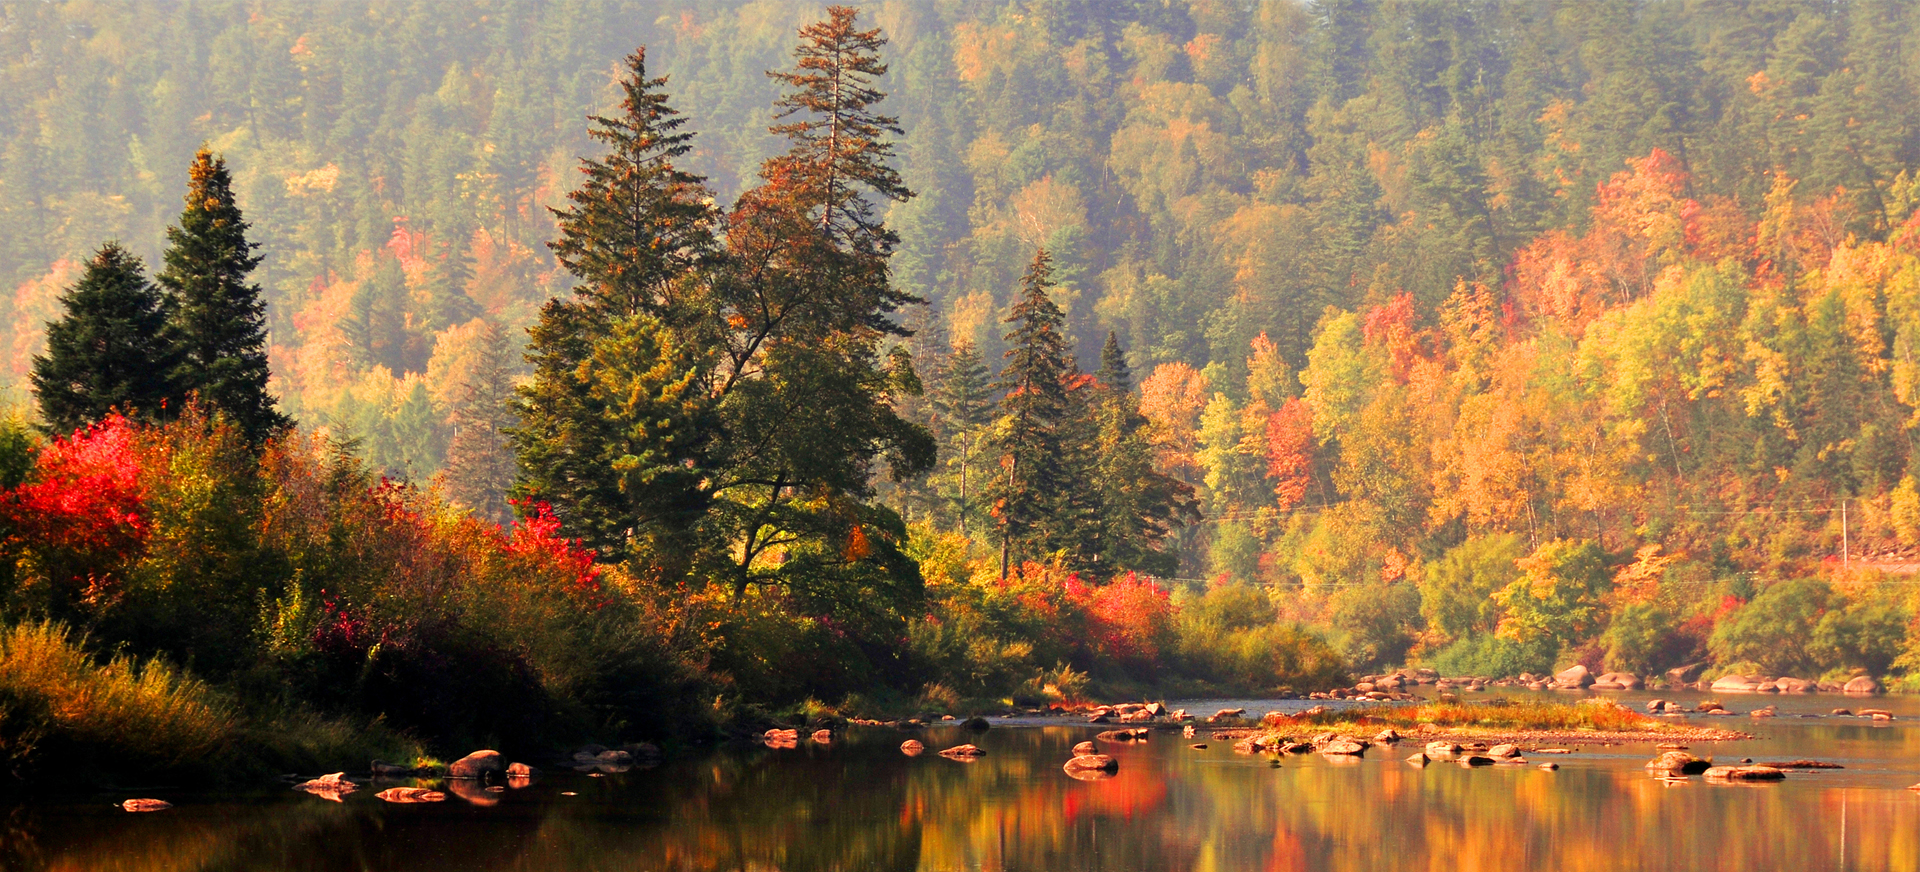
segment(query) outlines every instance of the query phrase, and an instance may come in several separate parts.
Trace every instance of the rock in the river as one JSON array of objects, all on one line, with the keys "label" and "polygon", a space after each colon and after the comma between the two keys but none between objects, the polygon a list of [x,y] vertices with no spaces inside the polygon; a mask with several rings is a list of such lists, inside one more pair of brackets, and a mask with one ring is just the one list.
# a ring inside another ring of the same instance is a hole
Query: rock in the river
[{"label": "rock in the river", "polygon": [[822,729],[814,732],[811,737],[812,742],[824,745],[833,743],[833,735],[831,731],[826,729]]},{"label": "rock in the river", "polygon": [[1452,757],[1460,753],[1461,745],[1442,740],[1428,743],[1425,748],[1425,753],[1434,757]]},{"label": "rock in the river", "polygon": [[901,752],[908,756],[918,756],[924,752],[925,746],[917,740],[909,739],[902,743],[900,747]]},{"label": "rock in the river", "polygon": [[172,807],[171,803],[162,800],[147,798],[126,799],[120,806],[127,812],[153,812],[165,810]]},{"label": "rock in the river", "polygon": [[536,770],[528,764],[516,762],[509,765],[506,770],[506,773],[509,778],[530,778],[536,774]]},{"label": "rock in the river", "polygon": [[1701,759],[1683,751],[1666,751],[1644,766],[1650,772],[1672,776],[1699,774],[1706,771],[1711,767],[1711,761]]},{"label": "rock in the river", "polygon": [[1871,676],[1858,676],[1847,681],[1843,687],[1843,692],[1854,694],[1868,694],[1875,693],[1880,689],[1877,683]]},{"label": "rock in the river", "polygon": [[1163,704],[1158,702],[1154,702],[1146,705],[1143,709],[1152,717],[1157,717],[1167,713],[1167,710]]},{"label": "rock in the river", "polygon": [[445,801],[445,793],[424,788],[414,787],[394,787],[376,794],[377,798],[390,803],[420,803]]},{"label": "rock in the river", "polygon": [[990,724],[985,717],[974,716],[966,719],[961,725],[963,729],[975,732],[984,732],[990,729]]},{"label": "rock in the river", "polygon": [[1704,775],[1708,780],[1743,781],[1777,781],[1785,779],[1785,772],[1777,768],[1761,765],[1711,767],[1705,771]]},{"label": "rock in the river", "polygon": [[1579,689],[1584,688],[1593,683],[1593,678],[1585,666],[1577,664],[1554,675],[1553,681],[1554,687],[1569,689]]},{"label": "rock in the river", "polygon": [[1537,768],[1547,771],[1557,771],[1559,765],[1554,762],[1546,762],[1538,764]]},{"label": "rock in the river", "polygon": [[1599,685],[1603,684],[1610,685],[1607,689],[1626,690],[1638,690],[1641,686],[1641,680],[1636,676],[1630,673],[1620,672],[1608,672],[1599,676],[1594,685],[1595,689],[1600,689]]},{"label": "rock in the river", "polygon": [[1345,738],[1338,738],[1318,746],[1318,752],[1324,755],[1339,756],[1360,756],[1364,754],[1367,746],[1359,742]]},{"label": "rock in the river", "polygon": [[337,802],[343,801],[343,797],[357,789],[358,785],[345,779],[343,771],[325,775],[296,785],[295,789],[310,793],[321,798]]},{"label": "rock in the river", "polygon": [[1149,738],[1150,732],[1147,728],[1134,728],[1130,729],[1113,730],[1101,732],[1096,736],[1096,740],[1108,742],[1124,742],[1145,741]]},{"label": "rock in the river", "polygon": [[410,776],[418,772],[418,767],[388,763],[377,759],[370,762],[370,773],[376,777]]},{"label": "rock in the river", "polygon": [[1458,759],[1457,762],[1464,767],[1476,767],[1493,765],[1496,761],[1492,758],[1479,755],[1470,755]]},{"label": "rock in the river", "polygon": [[1520,757],[1520,750],[1516,745],[1510,744],[1499,744],[1493,746],[1486,752],[1487,756],[1493,757],[1497,759]]},{"label": "rock in the river", "polygon": [[1373,742],[1377,744],[1393,744],[1401,741],[1401,737],[1393,728],[1388,728],[1375,735]]},{"label": "rock in the river", "polygon": [[1245,708],[1239,708],[1235,709],[1222,709],[1205,719],[1209,723],[1218,723],[1222,721],[1241,718],[1245,716],[1246,712]]},{"label": "rock in the river", "polygon": [[489,750],[482,750],[471,753],[449,765],[447,775],[450,778],[480,779],[492,774],[501,772],[505,767],[500,752]]},{"label": "rock in the river", "polygon": [[1189,746],[1190,750],[1204,750],[1208,748],[1207,743],[1196,743]]},{"label": "rock in the river", "polygon": [[1113,772],[1118,770],[1118,761],[1113,757],[1102,754],[1075,755],[1063,764],[1063,769],[1070,773],[1076,772],[1099,771]]},{"label": "rock in the river", "polygon": [[970,762],[986,755],[983,750],[972,744],[963,744],[940,751],[940,756],[954,760]]},{"label": "rock in the river", "polygon": [[1777,716],[1777,705],[1769,705],[1764,707],[1753,710],[1749,712],[1750,717],[1757,718],[1771,718]]},{"label": "rock in the river", "polygon": [[1090,741],[1083,741],[1073,746],[1072,753],[1076,756],[1089,755],[1098,753],[1098,749],[1094,742]]},{"label": "rock in the river", "polygon": [[1777,690],[1782,693],[1812,693],[1817,691],[1818,687],[1816,681],[1805,679],[1789,677],[1781,677],[1775,683]]},{"label": "rock in the river", "polygon": [[1414,754],[1406,758],[1406,762],[1418,766],[1426,766],[1430,761],[1428,755],[1423,752],[1415,752]]}]

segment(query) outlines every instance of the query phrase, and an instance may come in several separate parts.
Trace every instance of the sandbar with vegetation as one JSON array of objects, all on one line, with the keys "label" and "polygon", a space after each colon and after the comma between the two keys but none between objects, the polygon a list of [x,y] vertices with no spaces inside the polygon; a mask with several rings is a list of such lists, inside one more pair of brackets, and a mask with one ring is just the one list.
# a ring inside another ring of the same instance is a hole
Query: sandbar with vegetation
[{"label": "sandbar with vegetation", "polygon": [[1260,725],[1269,737],[1288,737],[1329,731],[1369,737],[1389,728],[1409,738],[1478,740],[1536,744],[1546,742],[1608,743],[1725,741],[1752,738],[1744,732],[1690,725],[1641,714],[1606,701],[1572,703],[1493,700],[1482,702],[1432,702],[1409,705],[1384,705],[1337,709],[1318,707],[1296,715],[1268,715]]}]

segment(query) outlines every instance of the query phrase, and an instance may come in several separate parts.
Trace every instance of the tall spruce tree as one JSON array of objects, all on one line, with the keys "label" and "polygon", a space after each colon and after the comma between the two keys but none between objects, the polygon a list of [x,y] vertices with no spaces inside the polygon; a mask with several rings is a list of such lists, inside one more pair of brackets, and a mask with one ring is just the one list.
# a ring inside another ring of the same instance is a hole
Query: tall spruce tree
[{"label": "tall spruce tree", "polygon": [[1005,321],[1014,327],[1007,335],[1006,361],[996,385],[1004,391],[992,448],[1000,454],[1002,471],[992,488],[993,510],[1001,542],[1001,577],[1006,577],[1013,558],[1040,556],[1032,553],[1070,481],[1062,430],[1072,412],[1068,380],[1075,370],[1063,331],[1064,313],[1050,298],[1052,269],[1050,253],[1040,249],[1022,279],[1020,295]]},{"label": "tall spruce tree", "polygon": [[168,334],[181,356],[174,373],[181,390],[197,394],[200,402],[232,419],[256,446],[292,423],[276,409],[275,400],[268,392],[269,370],[265,305],[258,287],[247,280],[260,261],[246,235],[249,226],[235,202],[231,177],[224,161],[202,147],[192,161],[184,209],[177,225],[168,228],[164,265],[156,279],[167,290],[169,307]]},{"label": "tall spruce tree", "polygon": [[1132,392],[1131,372],[1117,337],[1110,332],[1102,350],[1102,365],[1096,377],[1102,387],[1092,410],[1097,430],[1090,456],[1092,461],[1089,481],[1096,495],[1098,561],[1106,571],[1137,571],[1166,575],[1177,570],[1178,555],[1162,547],[1178,524],[1199,519],[1193,487],[1155,469],[1153,447],[1142,429],[1147,423]]},{"label": "tall spruce tree", "polygon": [[982,434],[993,418],[990,372],[972,341],[963,341],[953,349],[932,390],[929,404],[935,411],[942,425],[941,454],[944,469],[935,486],[949,504],[960,533],[966,535],[971,518],[976,514],[982,486],[982,472],[979,468]]},{"label": "tall spruce tree", "polygon": [[505,496],[514,479],[516,462],[505,432],[513,423],[514,388],[510,368],[510,350],[504,330],[487,321],[481,341],[479,360],[460,388],[449,420],[452,430],[444,471],[448,498],[471,509],[479,517],[500,522],[508,520],[511,513]]},{"label": "tall spruce tree", "polygon": [[164,415],[180,396],[172,377],[178,355],[164,334],[167,317],[164,296],[145,276],[142,261],[115,242],[107,242],[86,265],[82,278],[59,299],[65,312],[60,320],[48,323],[46,354],[34,356],[31,379],[45,426],[53,433],[69,432],[116,412],[151,419]]},{"label": "tall spruce tree", "polygon": [[[686,534],[705,510],[701,450],[712,429],[703,421],[709,351],[719,328],[699,274],[714,249],[714,215],[703,180],[676,167],[694,138],[662,90],[667,79],[647,76],[644,48],[628,56],[619,113],[592,117],[589,135],[607,147],[604,156],[581,160],[582,184],[554,214],[561,234],[550,248],[578,282],[571,297],[549,301],[530,333],[531,383],[519,389],[518,425],[509,432],[520,468],[515,494],[548,503],[571,531],[604,554],[632,554],[640,548],[658,565],[683,566]],[[608,345],[623,342],[624,354],[611,354]]]}]

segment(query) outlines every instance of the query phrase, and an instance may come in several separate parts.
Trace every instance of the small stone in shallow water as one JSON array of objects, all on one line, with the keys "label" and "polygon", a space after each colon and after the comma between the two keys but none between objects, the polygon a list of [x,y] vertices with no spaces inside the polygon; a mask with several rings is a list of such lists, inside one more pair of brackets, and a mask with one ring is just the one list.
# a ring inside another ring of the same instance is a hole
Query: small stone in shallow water
[{"label": "small stone in shallow water", "polygon": [[172,804],[162,800],[146,798],[138,798],[125,800],[120,806],[127,812],[152,812],[170,809]]}]

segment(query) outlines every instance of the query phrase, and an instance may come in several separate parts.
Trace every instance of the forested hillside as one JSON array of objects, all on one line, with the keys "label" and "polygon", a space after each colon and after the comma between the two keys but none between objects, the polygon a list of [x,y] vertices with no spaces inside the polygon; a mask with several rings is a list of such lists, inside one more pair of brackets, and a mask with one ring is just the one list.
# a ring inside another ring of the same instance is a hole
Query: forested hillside
[{"label": "forested hillside", "polygon": [[[862,14],[887,37],[884,111],[899,117],[899,179],[916,194],[879,212],[899,237],[890,287],[928,301],[897,312],[924,395],[898,405],[939,440],[934,468],[881,492],[915,527],[930,590],[944,597],[995,560],[1034,560],[1099,578],[1138,569],[1189,584],[1264,584],[1279,615],[1326,626],[1356,666],[1426,659],[1463,672],[1536,670],[1577,659],[1641,672],[1712,657],[1724,667],[1813,674],[1920,667],[1908,576],[1893,558],[1920,544],[1920,220],[1920,8],[1905,3],[1514,2],[1032,2],[870,3]],[[619,103],[623,57],[639,45],[695,136],[682,163],[724,204],[752,189],[782,140],[768,131],[795,29],[821,11],[798,3],[425,3],[12,4],[0,43],[0,275],[11,277],[5,369],[19,398],[62,291],[108,238],[155,264],[196,148],[224,154],[261,254],[279,408],[301,422],[353,437],[374,468],[422,482],[441,472],[450,494],[498,515],[510,472],[480,433],[511,425],[502,380],[531,375],[517,351],[544,302],[574,281],[548,245],[591,142],[586,119]],[[1085,455],[1061,468],[1097,492],[1060,495],[1073,506],[1131,506],[1128,517],[1016,512],[1005,470],[1034,445],[1006,422],[1036,415]],[[1035,411],[1022,381],[1043,370],[1067,385],[1053,408]],[[1053,364],[1018,352],[1057,328],[1064,357]],[[1220,609],[1219,627],[1267,626],[1262,607]]]}]

